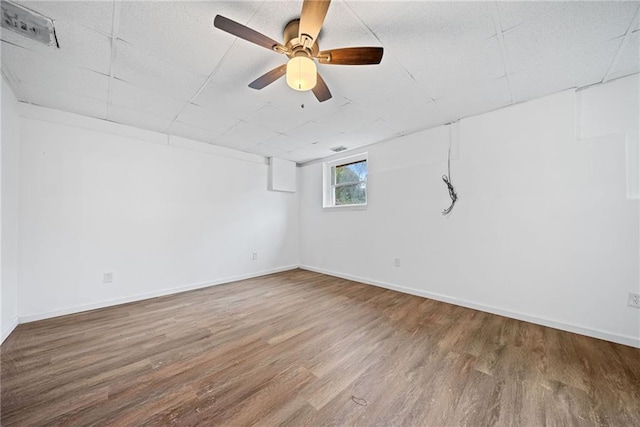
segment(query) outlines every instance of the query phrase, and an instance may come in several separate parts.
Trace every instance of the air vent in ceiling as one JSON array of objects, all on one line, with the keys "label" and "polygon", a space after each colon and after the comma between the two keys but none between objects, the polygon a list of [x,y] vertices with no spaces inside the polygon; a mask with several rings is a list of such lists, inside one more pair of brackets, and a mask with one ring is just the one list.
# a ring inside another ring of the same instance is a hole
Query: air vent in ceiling
[{"label": "air vent in ceiling", "polygon": [[348,149],[347,148],[343,146],[335,146],[337,147],[330,148],[330,150],[337,153],[338,152],[344,151]]},{"label": "air vent in ceiling", "polygon": [[19,5],[5,1],[2,1],[0,6],[2,15],[1,27],[15,32],[21,35],[49,46],[59,47],[55,33],[54,23],[51,19],[31,10]]}]

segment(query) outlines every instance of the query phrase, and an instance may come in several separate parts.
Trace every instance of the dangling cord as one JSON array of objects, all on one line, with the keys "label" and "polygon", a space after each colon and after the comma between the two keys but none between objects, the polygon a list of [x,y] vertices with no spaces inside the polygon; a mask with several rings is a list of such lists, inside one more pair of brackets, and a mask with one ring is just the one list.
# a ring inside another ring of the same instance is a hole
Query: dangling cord
[{"label": "dangling cord", "polygon": [[442,179],[448,188],[449,194],[452,201],[451,205],[446,209],[442,211],[442,214],[445,215],[449,214],[453,208],[457,200],[457,194],[451,182],[450,162],[451,158],[451,144],[452,146],[451,126],[454,124],[450,124],[450,129],[449,127],[450,133],[450,142],[448,152],[448,175],[443,175]]}]

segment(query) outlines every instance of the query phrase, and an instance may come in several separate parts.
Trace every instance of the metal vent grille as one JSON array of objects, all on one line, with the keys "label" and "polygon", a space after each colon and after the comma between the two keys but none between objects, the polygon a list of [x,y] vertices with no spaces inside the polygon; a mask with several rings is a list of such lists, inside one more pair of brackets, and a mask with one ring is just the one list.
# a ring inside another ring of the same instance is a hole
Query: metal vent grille
[{"label": "metal vent grille", "polygon": [[0,23],[2,27],[28,38],[49,46],[59,47],[55,33],[54,23],[51,19],[24,7],[7,1],[2,1],[0,6],[2,15]]}]

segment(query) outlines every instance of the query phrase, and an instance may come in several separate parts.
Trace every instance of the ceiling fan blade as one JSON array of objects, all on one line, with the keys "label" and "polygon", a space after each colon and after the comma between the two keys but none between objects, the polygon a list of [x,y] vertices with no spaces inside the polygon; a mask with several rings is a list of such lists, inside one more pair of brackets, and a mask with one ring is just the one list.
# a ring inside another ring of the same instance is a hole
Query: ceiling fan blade
[{"label": "ceiling fan blade", "polygon": [[324,51],[319,52],[317,56],[319,62],[323,64],[346,65],[359,65],[378,64],[381,62],[383,54],[383,47],[352,47],[350,48],[343,48]]},{"label": "ceiling fan blade", "polygon": [[325,82],[322,78],[318,72],[317,77],[317,82],[315,86],[312,90],[319,102],[323,102],[331,98],[332,96]]},{"label": "ceiling fan blade", "polygon": [[214,19],[214,26],[217,28],[255,44],[280,53],[284,53],[287,49],[282,44],[252,29],[220,15],[216,15]]},{"label": "ceiling fan blade", "polygon": [[259,90],[263,88],[272,83],[286,74],[286,69],[287,65],[286,63],[275,68],[261,76],[249,84],[249,87],[255,89]]},{"label": "ceiling fan blade", "polygon": [[304,35],[308,36],[311,40],[307,47],[311,47],[316,41],[328,10],[330,4],[330,0],[304,0],[301,13],[299,27],[299,37],[302,41]]}]

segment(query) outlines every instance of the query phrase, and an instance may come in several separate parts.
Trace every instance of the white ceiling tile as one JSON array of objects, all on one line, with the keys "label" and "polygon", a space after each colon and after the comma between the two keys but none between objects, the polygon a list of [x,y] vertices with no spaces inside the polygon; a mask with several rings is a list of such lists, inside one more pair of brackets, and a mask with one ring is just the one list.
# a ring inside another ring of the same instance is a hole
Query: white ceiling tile
[{"label": "white ceiling tile", "polygon": [[[410,66],[412,57],[425,58],[423,49],[416,49],[417,46],[424,46],[440,40],[477,40],[486,39],[495,35],[495,28],[490,8],[488,2],[409,2],[402,5],[395,14],[398,18],[388,19],[388,25],[378,28],[375,32],[377,36],[384,44],[394,50],[394,55],[400,59],[402,56],[406,57]],[[407,55],[399,55],[405,51]],[[401,63],[405,64],[402,58]]]},{"label": "white ceiling tile", "polygon": [[446,123],[451,120],[439,109],[437,105],[430,100],[416,94],[390,100],[385,104],[361,104],[362,107],[370,110],[378,116],[397,132],[402,133],[409,133],[421,129],[425,129]]},{"label": "white ceiling tile", "polygon": [[[340,146],[344,146],[349,149],[354,148],[354,145],[349,144],[349,139],[333,138],[329,140],[315,144],[311,144],[305,145],[293,151],[287,153],[287,156],[290,160],[302,163],[308,161],[329,156],[336,153],[330,149],[333,147]],[[348,151],[345,151],[340,154],[349,155]]]},{"label": "white ceiling tile", "polygon": [[142,86],[155,92],[164,94],[173,98],[187,101],[191,99],[207,80],[206,76],[195,73],[173,62],[169,62],[153,55],[142,52],[125,42],[118,40],[116,47],[116,53],[114,67],[114,74],[116,78],[138,86]]},{"label": "white ceiling tile", "polygon": [[511,101],[508,84],[506,78],[502,78],[473,88],[466,88],[452,93],[438,100],[436,104],[439,110],[443,112],[447,117],[454,121],[463,118],[487,112],[509,105]]},{"label": "white ceiling tile", "polygon": [[[275,105],[267,104],[261,108],[256,112],[244,120],[252,124],[266,128],[275,132],[283,132],[300,124],[295,124],[291,125],[286,111],[274,106]],[[290,127],[283,126],[283,122],[289,122]]]},{"label": "white ceiling tile", "polygon": [[106,104],[91,98],[84,97],[73,94],[69,92],[59,91],[51,87],[51,85],[43,86],[35,84],[21,86],[22,91],[29,102],[33,104],[56,109],[95,118],[102,119],[106,118]]},{"label": "white ceiling tile", "polygon": [[378,86],[366,94],[356,98],[355,103],[376,118],[381,118],[395,130],[401,132],[406,132],[418,128],[426,128],[427,124],[441,124],[448,121],[436,108],[428,92],[417,82],[405,74],[398,75],[386,85]]},{"label": "white ceiling tile", "polygon": [[539,21],[550,15],[563,13],[562,11],[568,2],[556,1],[501,1],[497,3],[502,30],[507,31],[524,23],[534,21]]},{"label": "white ceiling tile", "polygon": [[210,74],[233,41],[234,37],[212,26],[214,18],[218,13],[240,22],[247,21],[255,12],[260,2],[205,2],[185,1],[157,2],[127,1],[122,3],[118,37],[138,48],[204,75]]},{"label": "white ceiling tile", "polygon": [[308,142],[304,141],[301,141],[297,138],[287,135],[280,134],[275,137],[266,141],[261,145],[263,145],[272,149],[280,151],[285,153],[293,151],[303,146],[308,145]]},{"label": "white ceiling tile", "polygon": [[259,91],[249,88],[241,82],[235,82],[234,84],[222,85],[210,81],[196,97],[192,102],[222,115],[239,120],[244,119],[256,112],[265,105],[269,103],[269,87]]},{"label": "white ceiling tile", "polygon": [[262,143],[277,136],[277,133],[271,131],[265,128],[242,121],[220,136],[214,139],[214,143],[219,143],[228,146],[237,146],[249,144],[257,144]]},{"label": "white ceiling tile", "polygon": [[347,0],[342,1],[348,9],[352,13],[360,20],[366,23],[367,27],[375,32],[378,28],[389,25],[389,17],[398,15],[399,10],[402,9],[421,6],[416,2],[379,1]]},{"label": "white ceiling tile", "polygon": [[609,76],[610,79],[621,77],[640,72],[640,30],[631,34],[619,56]]},{"label": "white ceiling tile", "polygon": [[100,31],[106,34],[111,34],[114,5],[114,0],[106,1],[95,0],[89,1],[50,1],[19,1],[18,3],[26,7],[52,19],[57,26],[57,21],[66,21]]},{"label": "white ceiling tile", "polygon": [[249,153],[257,154],[257,148],[261,145],[253,143],[240,140],[232,139],[222,139],[217,141],[212,145],[217,145],[225,147],[232,149]]},{"label": "white ceiling tile", "polygon": [[[223,85],[231,84],[248,86],[251,82],[267,72],[287,62],[286,56],[263,48],[243,40],[237,40],[233,45],[220,64],[212,78],[215,83]],[[285,79],[281,78],[279,82],[282,83]]]},{"label": "white ceiling tile", "polygon": [[110,101],[112,105],[123,108],[140,112],[141,114],[173,120],[185,105],[184,101],[174,99],[164,95],[115,79],[113,79],[111,85]]},{"label": "white ceiling tile", "polygon": [[[318,101],[311,91],[300,92],[292,89],[283,81],[281,85],[272,89],[267,94],[271,104],[285,111],[287,115],[287,122],[282,126],[289,129],[292,128],[294,123],[298,126],[311,120],[318,119],[335,111],[342,105],[349,101],[334,91],[331,83],[325,77],[325,81],[333,95],[333,97],[321,103]],[[264,88],[263,90],[259,92],[265,92]]]},{"label": "white ceiling tile", "polygon": [[416,80],[420,82],[434,99],[442,98],[453,91],[474,86],[487,81],[492,81],[506,75],[497,38],[492,38],[468,42],[462,42],[447,40],[434,41],[425,46],[424,52],[427,54],[422,64],[411,71]]},{"label": "white ceiling tile", "polygon": [[356,105],[352,103],[346,103],[339,108],[336,112],[316,120],[321,126],[329,127],[341,133],[349,132],[366,127],[372,122],[376,121],[376,117]]},{"label": "white ceiling tile", "polygon": [[357,41],[369,32],[360,19],[355,15],[351,11],[343,2],[333,1],[330,6],[321,31],[319,35],[318,42],[321,50],[325,50],[345,47],[360,46]]},{"label": "white ceiling tile", "polygon": [[165,133],[171,124],[171,120],[164,118],[155,116],[141,112],[139,109],[131,109],[114,106],[110,106],[107,113],[107,119],[116,122],[158,132]]},{"label": "white ceiling tile", "polygon": [[625,34],[638,7],[636,2],[566,2],[565,6],[558,13],[546,16],[544,19],[527,22],[504,34],[505,44],[511,72],[516,72],[524,70],[557,60],[567,56],[579,54],[587,50],[591,47],[617,38]]},{"label": "white ceiling tile", "polygon": [[[398,134],[395,130],[388,125],[385,121],[379,119],[370,122],[366,127],[363,127],[353,131],[345,133],[342,137],[342,142],[338,145],[343,145],[349,148],[353,148],[364,145],[368,145],[392,138]],[[335,146],[337,141],[330,141],[328,148]],[[321,146],[327,146],[323,143],[320,143]]]},{"label": "white ceiling tile", "polygon": [[289,21],[300,17],[302,1],[265,1],[260,6],[256,13],[248,21],[240,21],[235,12],[229,12],[228,18],[241,23],[277,41],[282,43],[283,39],[283,32],[284,28]]},{"label": "white ceiling tile", "polygon": [[287,132],[287,135],[303,144],[311,144],[325,140],[341,133],[341,132],[333,128],[321,125],[315,122],[311,121],[302,125]]},{"label": "white ceiling tile", "polygon": [[287,159],[299,163],[304,163],[313,160],[331,155],[335,153],[325,149],[314,146],[309,146],[302,149],[288,153],[287,154]]},{"label": "white ceiling tile", "polygon": [[[303,163],[327,156],[313,154],[308,152],[295,151],[290,153],[287,153],[285,159],[299,163]],[[334,152],[330,154],[335,154]]]},{"label": "white ceiling tile", "polygon": [[[59,54],[57,59],[85,68],[105,74],[109,74],[110,61],[111,55],[111,42],[110,38],[100,33],[77,26],[62,21],[56,24],[56,35],[60,47]],[[57,50],[46,50],[47,53],[57,54]]]},{"label": "white ceiling tile", "polygon": [[111,52],[110,37],[84,27],[75,25],[66,21],[55,22],[56,34],[60,48],[50,47],[10,31],[3,30],[0,34],[2,39],[8,42],[31,50],[45,60],[58,62],[67,65],[72,65],[102,73],[108,76]]},{"label": "white ceiling tile", "polygon": [[288,159],[286,152],[275,148],[270,147],[264,144],[256,144],[254,147],[254,153],[267,157],[275,157],[279,158]]},{"label": "white ceiling tile", "polygon": [[334,95],[344,97],[348,100],[359,100],[370,97],[374,98],[378,95],[388,98],[396,92],[401,92],[406,88],[412,88],[415,83],[393,56],[386,54],[383,58],[381,63],[377,65],[354,66],[320,65],[318,71],[323,77],[327,85]]},{"label": "white ceiling tile", "polygon": [[406,41],[410,40],[424,44],[432,37],[442,34],[454,35],[462,39],[478,39],[487,38],[495,34],[491,13],[488,2],[438,2],[416,1],[390,2],[370,2],[348,1],[348,6],[359,16],[364,19],[367,24],[385,44],[391,40]]},{"label": "white ceiling tile", "polygon": [[174,121],[170,126],[168,133],[174,135],[183,137],[198,141],[210,143],[217,135],[208,130],[200,128],[191,124],[181,123],[183,122]]},{"label": "white ceiling tile", "polygon": [[254,149],[254,153],[262,156],[269,157],[276,157],[280,159],[289,160],[286,152],[269,147],[263,144],[257,144],[253,147]]},{"label": "white ceiling tile", "polygon": [[207,131],[212,136],[208,139],[212,139],[221,135],[234,126],[239,123],[239,120],[230,118],[223,115],[218,112],[214,112],[203,107],[193,104],[188,104],[181,112],[177,119],[178,121],[188,125],[192,125]]},{"label": "white ceiling tile", "polygon": [[622,40],[618,39],[594,46],[585,52],[567,56],[541,66],[512,74],[511,78],[514,100],[519,101],[531,99],[575,87],[580,87],[599,82],[603,79]]},{"label": "white ceiling tile", "polygon": [[92,71],[41,58],[37,52],[6,43],[2,44],[2,67],[8,67],[22,86],[36,85],[43,88],[49,87],[58,91],[70,93],[85,98],[92,98],[99,101],[106,102],[107,98],[109,78],[105,75]]}]

